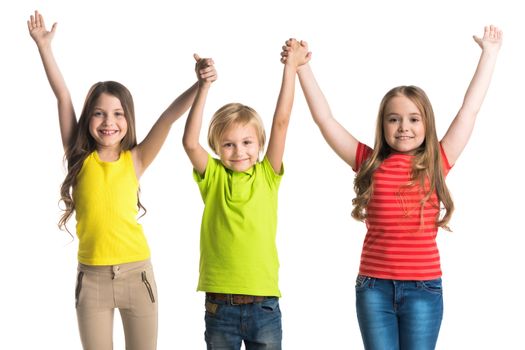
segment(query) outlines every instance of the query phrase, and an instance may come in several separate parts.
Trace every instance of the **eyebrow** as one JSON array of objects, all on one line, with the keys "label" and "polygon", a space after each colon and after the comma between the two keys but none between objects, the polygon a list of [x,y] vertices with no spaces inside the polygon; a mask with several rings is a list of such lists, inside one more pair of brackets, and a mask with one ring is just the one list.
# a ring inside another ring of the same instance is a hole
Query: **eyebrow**
[{"label": "eyebrow", "polygon": [[[106,110],[98,106],[96,106],[92,109],[96,110],[100,110],[104,111]],[[122,112],[124,111],[123,108],[116,108],[112,110],[109,111],[122,111]]]},{"label": "eyebrow", "polygon": [[[421,113],[417,112],[413,112],[415,113],[409,113],[408,116],[417,116],[421,117],[422,116]],[[396,113],[388,113],[390,114],[385,114],[385,117],[397,116],[401,116],[400,114]]]}]

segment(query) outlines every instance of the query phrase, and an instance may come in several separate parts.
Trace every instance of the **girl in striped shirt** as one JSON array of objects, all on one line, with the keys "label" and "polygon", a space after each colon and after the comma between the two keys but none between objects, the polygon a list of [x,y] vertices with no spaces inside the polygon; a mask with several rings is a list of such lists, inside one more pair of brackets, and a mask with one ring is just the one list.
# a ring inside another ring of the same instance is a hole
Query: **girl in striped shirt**
[{"label": "girl in striped shirt", "polygon": [[[438,227],[446,229],[455,206],[445,183],[446,175],[466,145],[488,88],[502,40],[502,32],[494,26],[486,26],[482,38],[474,36],[474,40],[482,49],[478,65],[458,113],[440,142],[437,137],[433,110],[425,91],[415,86],[400,86],[390,90],[381,102],[378,114],[374,147],[370,148],[359,141],[334,119],[326,99],[319,87],[308,63],[310,55],[305,57],[297,71],[301,86],[314,120],[328,144],[357,173],[354,182],[353,217],[366,223],[368,230],[364,241],[359,272],[356,283],[356,309],[362,337],[366,349],[435,349],[443,312],[440,260],[436,239]],[[288,41],[282,52],[283,63],[296,54],[288,48],[292,43]]]}]

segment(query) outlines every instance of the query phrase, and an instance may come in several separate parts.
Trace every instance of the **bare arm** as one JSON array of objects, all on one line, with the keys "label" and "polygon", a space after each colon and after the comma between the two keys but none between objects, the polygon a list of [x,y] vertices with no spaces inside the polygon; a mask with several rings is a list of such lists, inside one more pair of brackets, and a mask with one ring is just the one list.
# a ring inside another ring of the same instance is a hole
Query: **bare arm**
[{"label": "bare arm", "polygon": [[481,47],[482,51],[476,70],[465,95],[463,103],[456,116],[441,142],[450,164],[454,164],[466,145],[469,139],[473,129],[477,115],[480,109],[489,86],[502,40],[502,31],[493,26],[485,27],[483,38],[473,37],[477,44]]},{"label": "bare arm", "polygon": [[337,155],[353,168],[355,165],[355,158],[358,142],[333,116],[328,103],[315,78],[312,70],[308,63],[298,68],[298,77],[306,100],[312,116],[314,120],[328,144],[334,150]]},{"label": "bare arm", "polygon": [[168,108],[163,112],[143,141],[132,150],[137,177],[140,177],[157,155],[165,141],[173,123],[183,115],[187,111],[194,99],[197,91],[198,84],[195,83],[172,102]]},{"label": "bare arm", "polygon": [[77,122],[70,94],[64,79],[60,71],[57,63],[52,52],[51,43],[54,36],[57,24],[55,22],[50,31],[47,31],[44,22],[43,16],[35,10],[35,14],[31,16],[27,23],[30,35],[36,43],[50,86],[57,99],[59,122],[63,147],[65,152],[76,132]]},{"label": "bare arm", "polygon": [[203,175],[206,169],[208,158],[208,153],[202,146],[199,141],[200,134],[202,126],[202,118],[206,100],[211,83],[217,79],[217,74],[213,65],[213,60],[209,58],[201,58],[195,54],[194,57],[196,61],[196,72],[199,80],[196,95],[192,105],[187,119],[183,136],[183,146],[194,168],[199,174]]},{"label": "bare arm", "polygon": [[266,155],[275,172],[277,173],[281,172],[282,162],[285,146],[286,136],[293,104],[295,89],[295,83],[297,67],[309,58],[307,47],[303,46],[293,38],[286,42],[289,43],[288,56],[285,62],[283,73],[282,82],[273,119],[269,141]]}]

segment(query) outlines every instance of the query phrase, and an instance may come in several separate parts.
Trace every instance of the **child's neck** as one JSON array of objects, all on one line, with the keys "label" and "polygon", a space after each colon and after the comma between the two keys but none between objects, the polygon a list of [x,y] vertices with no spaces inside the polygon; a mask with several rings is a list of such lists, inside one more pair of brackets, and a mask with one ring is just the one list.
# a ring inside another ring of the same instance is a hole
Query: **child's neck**
[{"label": "child's neck", "polygon": [[110,162],[117,161],[120,157],[121,150],[120,147],[99,147],[101,146],[97,147],[97,152],[100,159],[101,160],[105,162]]}]

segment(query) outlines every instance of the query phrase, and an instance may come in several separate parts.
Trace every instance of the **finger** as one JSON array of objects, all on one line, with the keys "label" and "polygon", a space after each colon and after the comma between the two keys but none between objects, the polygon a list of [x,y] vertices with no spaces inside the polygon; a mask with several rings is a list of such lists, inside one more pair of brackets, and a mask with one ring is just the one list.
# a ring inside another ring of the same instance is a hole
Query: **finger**
[{"label": "finger", "polygon": [[196,62],[200,61],[201,58],[200,57],[197,53],[194,53],[193,56]]},{"label": "finger", "polygon": [[214,70],[215,69],[211,66],[209,66],[199,69],[199,74],[206,74]]},{"label": "finger", "polygon": [[308,43],[306,41],[302,40],[301,39],[300,45],[308,50]]},{"label": "finger", "polygon": [[208,80],[214,77],[216,77],[216,73],[214,72],[208,72],[207,74],[203,74],[199,77],[201,77],[201,79],[206,79]]},{"label": "finger", "polygon": [[53,33],[54,33],[57,26],[57,22],[55,22],[52,26],[50,32]]},{"label": "finger", "polygon": [[489,37],[490,35],[490,26],[485,26],[484,29],[484,36]]},{"label": "finger", "polygon": [[40,27],[45,27],[44,22],[43,16],[39,13],[38,12],[37,21],[37,26]]},{"label": "finger", "polygon": [[482,39],[474,35],[473,34],[473,38],[476,43],[481,46],[482,44]]},{"label": "finger", "polygon": [[37,26],[38,24],[38,19],[39,15],[38,11],[35,10],[34,15],[33,17],[32,15],[32,22],[34,26]]}]

